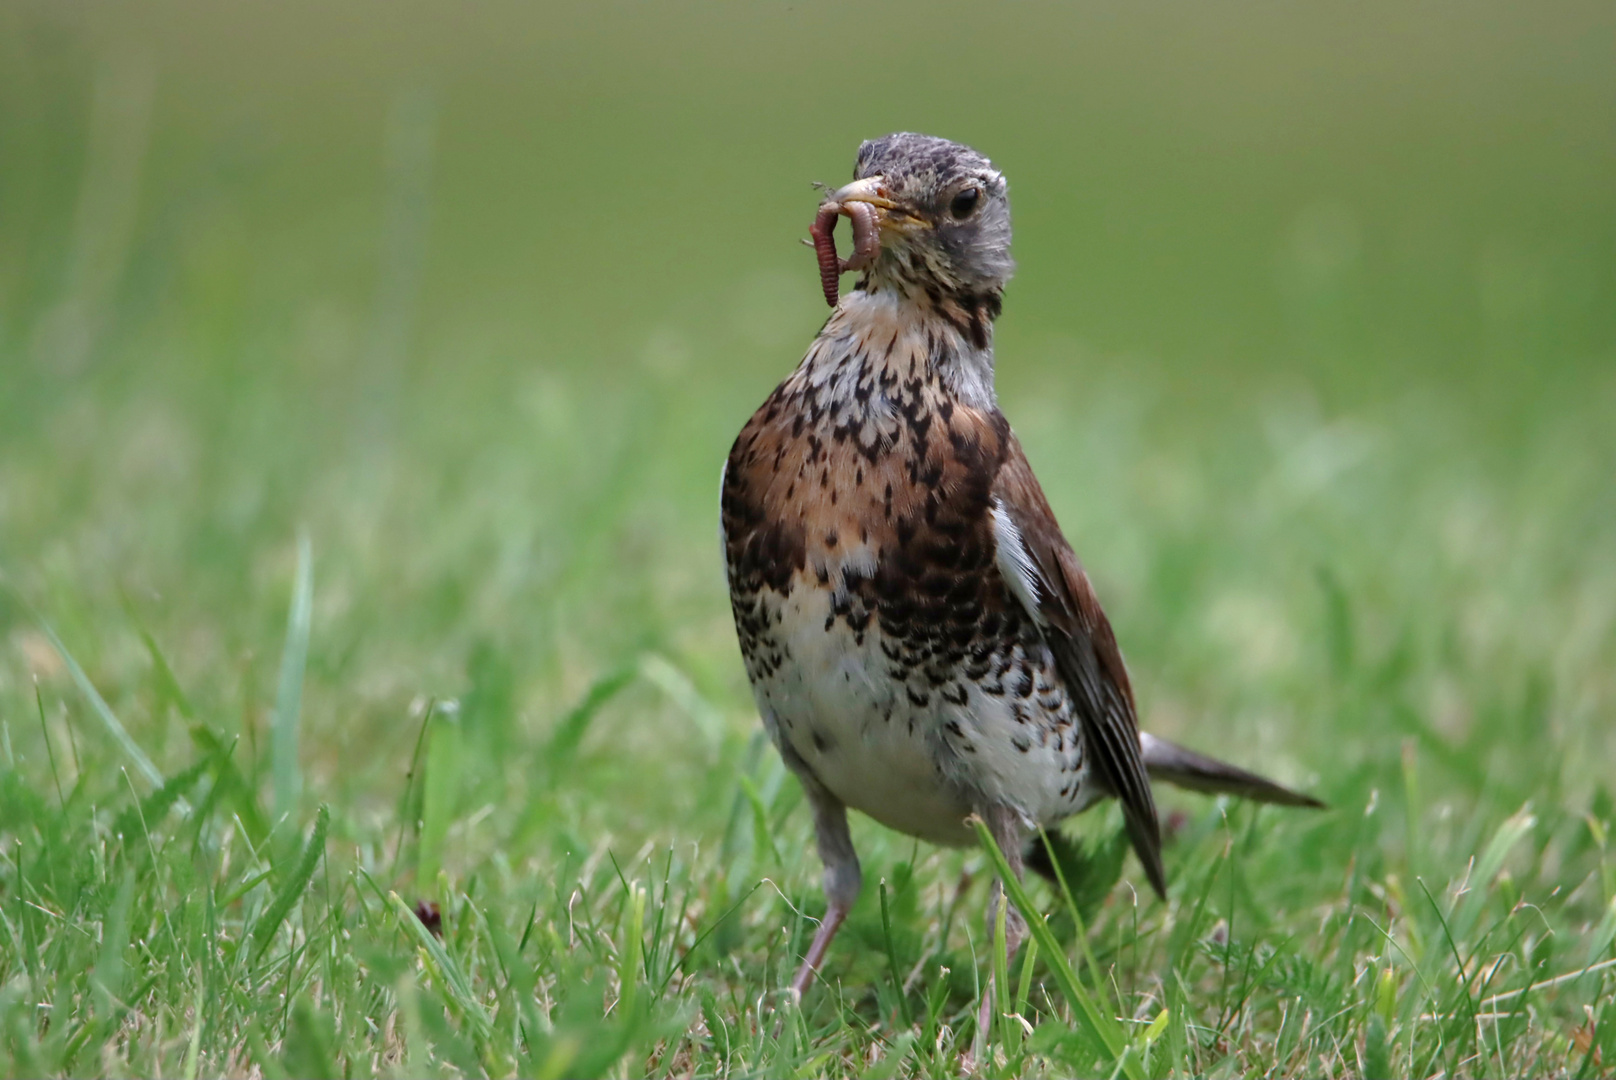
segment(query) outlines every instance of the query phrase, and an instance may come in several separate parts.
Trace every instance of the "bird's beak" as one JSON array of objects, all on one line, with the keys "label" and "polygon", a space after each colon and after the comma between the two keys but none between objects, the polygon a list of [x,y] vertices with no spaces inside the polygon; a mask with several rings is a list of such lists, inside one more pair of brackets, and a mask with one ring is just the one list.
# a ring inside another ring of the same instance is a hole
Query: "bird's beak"
[{"label": "bird's beak", "polygon": [[854,226],[855,252],[842,264],[843,271],[864,269],[878,255],[886,236],[910,231],[924,221],[901,203],[890,198],[883,176],[878,175],[855,181],[829,194],[821,206],[849,217]]},{"label": "bird's beak", "polygon": [[[884,235],[898,231],[915,220],[915,215],[889,197],[881,175],[856,181],[828,194],[821,204],[810,232],[818,258],[826,300],[834,308],[838,302],[837,276],[841,273],[863,270],[871,265],[882,251]],[[833,233],[838,215],[848,216],[852,225],[854,245],[852,254],[846,259],[838,258]]]},{"label": "bird's beak", "polygon": [[909,212],[903,204],[889,197],[888,189],[883,176],[872,176],[849,184],[830,194],[827,201],[835,203],[842,208],[842,212],[851,217],[853,213],[847,209],[849,204],[864,204],[871,208],[867,216],[874,223],[878,235],[901,231],[904,227],[916,224],[917,216]]},{"label": "bird's beak", "polygon": [[891,210],[897,205],[886,196],[883,177],[875,176],[852,182],[829,195],[829,200],[841,204],[852,202],[866,203],[882,210]]}]

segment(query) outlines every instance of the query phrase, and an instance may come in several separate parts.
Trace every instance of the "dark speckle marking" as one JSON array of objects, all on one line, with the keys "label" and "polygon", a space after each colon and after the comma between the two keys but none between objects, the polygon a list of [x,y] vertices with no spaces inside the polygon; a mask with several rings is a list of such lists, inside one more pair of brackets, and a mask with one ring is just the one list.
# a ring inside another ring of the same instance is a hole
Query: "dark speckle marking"
[{"label": "dark speckle marking", "polygon": [[1020,698],[1026,698],[1031,695],[1034,685],[1034,677],[1031,671],[1024,668],[1020,673],[1020,677],[1013,689],[1016,696]]}]

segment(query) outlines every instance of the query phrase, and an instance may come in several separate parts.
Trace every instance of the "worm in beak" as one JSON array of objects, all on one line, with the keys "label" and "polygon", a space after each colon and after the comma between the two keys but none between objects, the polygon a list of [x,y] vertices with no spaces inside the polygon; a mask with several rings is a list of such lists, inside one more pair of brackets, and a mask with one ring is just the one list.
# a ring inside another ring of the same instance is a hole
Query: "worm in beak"
[{"label": "worm in beak", "polygon": [[[841,273],[863,269],[873,262],[880,249],[878,208],[890,208],[893,204],[879,194],[880,177],[874,177],[845,186],[822,202],[810,231],[819,267],[823,291],[828,305],[834,308],[839,301],[839,277]],[[834,231],[838,217],[844,214],[851,220],[853,232],[853,250],[849,259],[840,258],[835,248]]]}]

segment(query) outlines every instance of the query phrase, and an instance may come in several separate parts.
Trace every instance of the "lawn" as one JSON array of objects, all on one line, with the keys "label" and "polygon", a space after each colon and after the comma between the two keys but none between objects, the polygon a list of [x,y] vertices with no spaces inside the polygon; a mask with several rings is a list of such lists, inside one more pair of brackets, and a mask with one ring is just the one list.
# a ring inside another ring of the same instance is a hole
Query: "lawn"
[{"label": "lawn", "polygon": [[[1475,19],[1373,5],[1347,23],[1242,5],[1188,27],[1145,9],[1074,13],[1020,5],[987,27],[914,6],[906,51],[852,29],[861,9],[486,9],[447,35],[440,6],[213,10],[168,2],[149,18],[17,4],[0,15],[0,849],[0,1064],[9,1075],[205,1075],[1611,1075],[1616,1059],[1616,221],[1607,10],[1561,4],[1529,25],[1502,5]],[[975,1004],[993,964],[987,851],[943,851],[856,820],[867,887],[816,988],[797,1009],[782,990],[823,906],[807,808],[760,729],[737,652],[715,537],[718,470],[735,431],[801,354],[825,314],[805,233],[819,181],[843,177],[859,139],[907,126],[974,141],[1011,176],[1021,264],[998,335],[1001,401],[1108,608],[1132,670],[1145,727],[1319,795],[1328,811],[1285,811],[1161,790],[1170,896],[1150,896],[1107,808],[1067,825],[1082,851],[1070,896],[1028,881],[1049,932],[1007,972],[1013,1017],[978,1033]],[[931,61],[967,46],[983,59],[979,80]]]}]

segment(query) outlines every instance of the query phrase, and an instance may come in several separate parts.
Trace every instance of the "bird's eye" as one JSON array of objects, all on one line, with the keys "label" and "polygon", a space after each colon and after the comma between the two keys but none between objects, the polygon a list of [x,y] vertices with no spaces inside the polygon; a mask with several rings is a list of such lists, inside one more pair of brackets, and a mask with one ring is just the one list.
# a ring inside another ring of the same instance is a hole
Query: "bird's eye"
[{"label": "bird's eye", "polygon": [[957,220],[962,220],[970,216],[977,206],[981,195],[981,189],[973,186],[965,189],[957,194],[953,199],[949,208],[950,215]]}]

